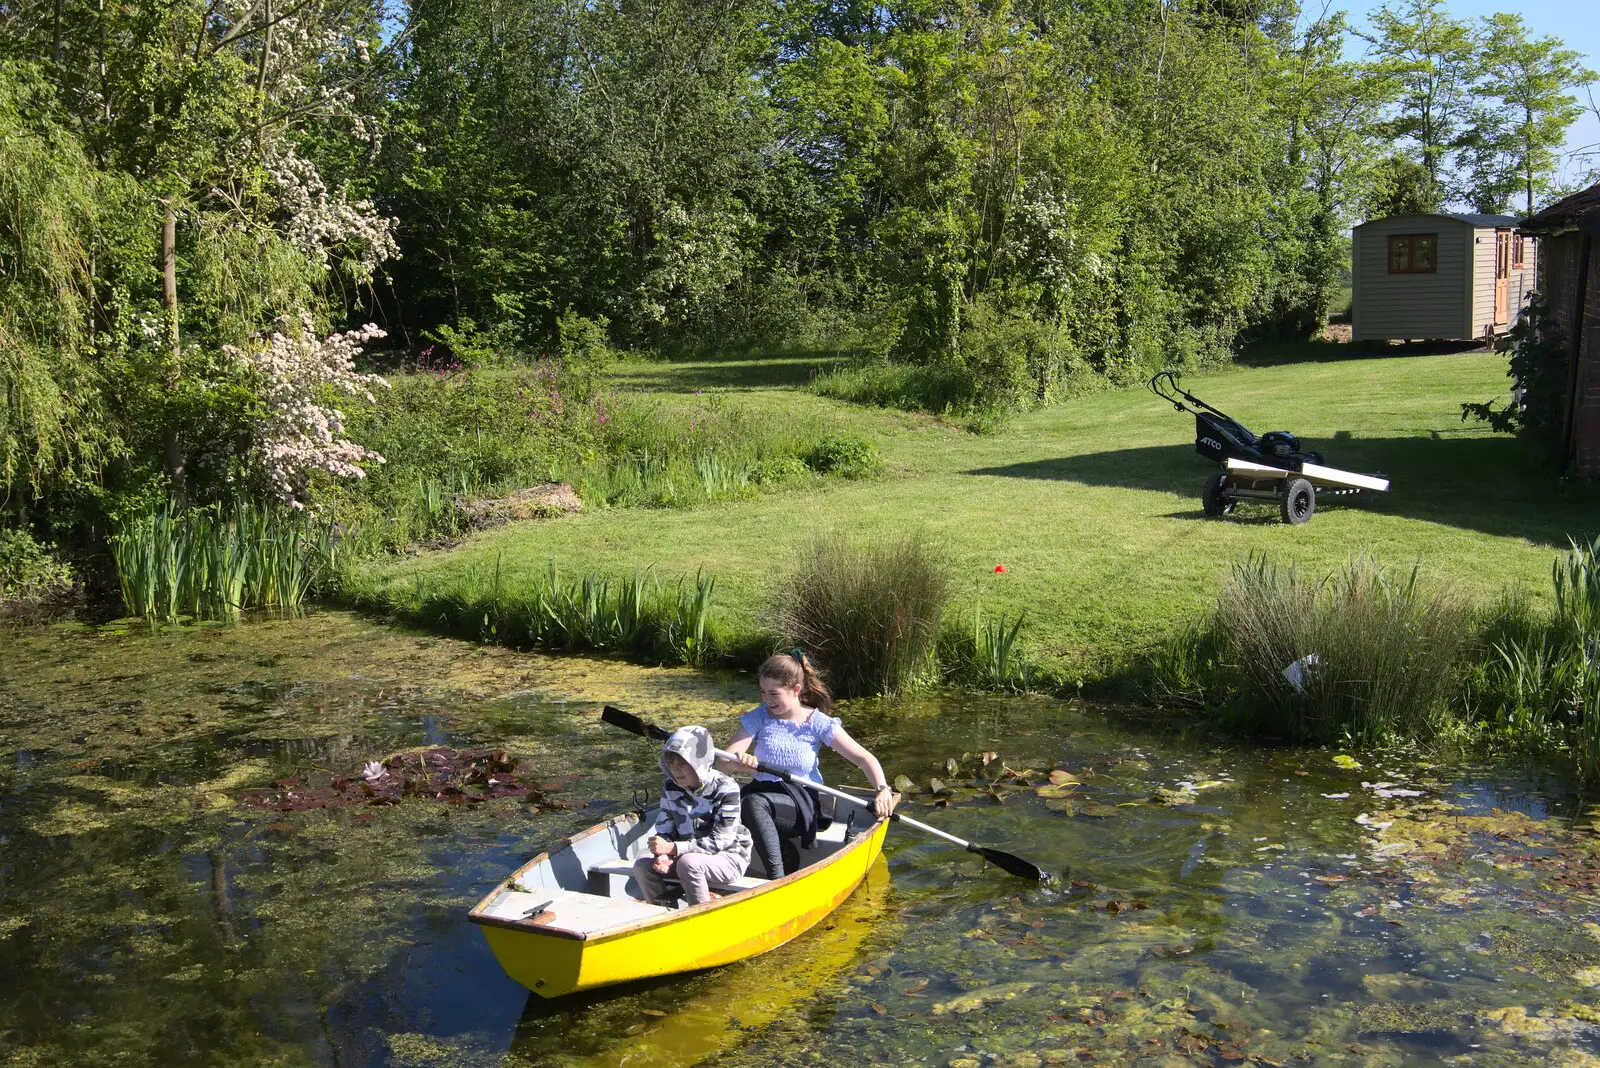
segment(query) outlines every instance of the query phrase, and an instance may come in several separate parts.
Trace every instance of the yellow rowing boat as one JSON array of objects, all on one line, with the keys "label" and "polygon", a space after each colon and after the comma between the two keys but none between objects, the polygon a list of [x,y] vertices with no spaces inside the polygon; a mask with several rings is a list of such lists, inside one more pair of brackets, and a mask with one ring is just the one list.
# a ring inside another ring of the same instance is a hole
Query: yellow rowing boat
[{"label": "yellow rowing boat", "polygon": [[801,868],[777,880],[747,876],[717,889],[724,896],[701,905],[676,909],[645,903],[631,874],[633,861],[646,853],[646,842],[654,827],[654,812],[629,813],[590,828],[529,861],[491,891],[470,913],[507,974],[540,996],[553,997],[612,984],[723,965],[759,954],[784,944],[812,927],[851,895],[879,857],[888,826],[887,820],[874,821],[848,842],[846,823],[838,822],[819,834],[814,846],[800,851]]}]

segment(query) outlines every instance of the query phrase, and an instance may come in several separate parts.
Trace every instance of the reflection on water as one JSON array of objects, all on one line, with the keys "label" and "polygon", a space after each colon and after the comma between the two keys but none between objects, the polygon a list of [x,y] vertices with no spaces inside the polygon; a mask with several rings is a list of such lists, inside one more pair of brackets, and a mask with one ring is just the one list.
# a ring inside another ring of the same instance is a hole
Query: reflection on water
[{"label": "reflection on water", "polygon": [[[488,887],[546,843],[630,805],[633,788],[659,776],[649,748],[598,723],[598,704],[609,697],[671,723],[699,721],[726,733],[749,681],[575,660],[546,660],[385,630],[334,612],[303,620],[161,631],[20,630],[0,640],[0,1047],[26,1063],[616,1065],[929,1062],[948,1065],[1323,1063],[1600,1063],[1600,863],[1583,805],[1557,782],[1387,753],[1339,767],[1333,751],[1265,750],[1139,731],[1097,712],[1039,699],[936,697],[845,709],[852,730],[916,785],[916,815],[1066,875],[1039,888],[982,867],[975,857],[895,828],[882,870],[823,928],[771,954],[736,966],[547,1004],[504,977],[464,912]],[[505,748],[521,757],[523,774],[559,786],[560,805],[537,811],[521,800],[338,805],[287,814],[235,804],[240,793],[290,777],[314,784],[395,752],[435,745]],[[827,767],[836,782],[857,774],[836,760]]]}]

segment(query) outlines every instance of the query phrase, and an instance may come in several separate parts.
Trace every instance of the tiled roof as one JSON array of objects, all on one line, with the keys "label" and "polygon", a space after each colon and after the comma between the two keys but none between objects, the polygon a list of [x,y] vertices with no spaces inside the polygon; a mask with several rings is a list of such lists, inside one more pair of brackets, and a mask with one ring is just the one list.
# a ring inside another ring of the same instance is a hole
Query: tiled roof
[{"label": "tiled roof", "polygon": [[1600,182],[1588,188],[1563,199],[1537,213],[1526,218],[1520,224],[1520,229],[1553,232],[1573,226],[1583,216],[1600,209]]}]

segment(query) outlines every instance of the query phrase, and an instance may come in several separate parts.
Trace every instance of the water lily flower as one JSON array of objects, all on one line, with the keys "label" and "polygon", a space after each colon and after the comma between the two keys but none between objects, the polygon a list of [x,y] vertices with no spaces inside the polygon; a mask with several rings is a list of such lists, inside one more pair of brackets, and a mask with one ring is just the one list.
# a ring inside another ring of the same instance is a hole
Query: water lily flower
[{"label": "water lily flower", "polygon": [[369,761],[364,764],[363,777],[367,782],[375,784],[387,777],[387,771],[381,763],[376,761]]}]

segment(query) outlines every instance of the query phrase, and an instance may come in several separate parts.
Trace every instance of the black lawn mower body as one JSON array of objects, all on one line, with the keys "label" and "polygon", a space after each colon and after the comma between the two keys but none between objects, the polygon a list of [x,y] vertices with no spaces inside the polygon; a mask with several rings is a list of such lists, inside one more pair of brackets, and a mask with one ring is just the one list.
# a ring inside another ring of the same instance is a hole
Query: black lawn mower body
[{"label": "black lawn mower body", "polygon": [[1241,423],[1208,403],[1182,389],[1177,373],[1163,370],[1150,380],[1149,387],[1153,393],[1172,404],[1176,410],[1193,414],[1196,425],[1195,449],[1200,455],[1211,461],[1222,463],[1230,458],[1267,465],[1292,471],[1300,471],[1304,463],[1323,464],[1322,456],[1314,451],[1302,451],[1299,437],[1287,431],[1271,431],[1257,436]]}]

